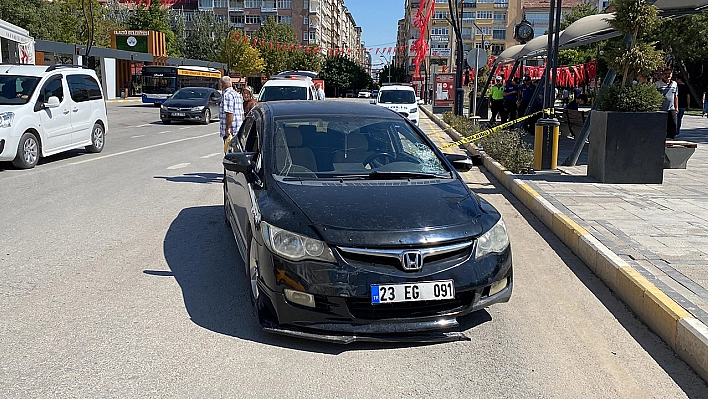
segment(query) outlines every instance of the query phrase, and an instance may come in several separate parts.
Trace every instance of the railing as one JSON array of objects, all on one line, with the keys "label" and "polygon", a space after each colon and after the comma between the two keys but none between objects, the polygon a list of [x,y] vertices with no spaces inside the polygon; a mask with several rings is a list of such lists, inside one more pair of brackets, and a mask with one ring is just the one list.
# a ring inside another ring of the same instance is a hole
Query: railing
[{"label": "railing", "polygon": [[244,7],[242,6],[229,6],[229,11],[242,12],[244,11]]},{"label": "railing", "polygon": [[230,26],[234,28],[243,28],[245,27],[245,23],[241,22],[237,23],[230,23]]},{"label": "railing", "polygon": [[508,3],[494,3],[494,8],[508,8]]},{"label": "railing", "polygon": [[262,6],[261,8],[261,12],[272,13],[273,13],[277,12],[277,8],[273,6]]},{"label": "railing", "polygon": [[319,24],[317,23],[312,23],[312,21],[309,25],[310,28],[314,28],[315,29],[319,28]]}]

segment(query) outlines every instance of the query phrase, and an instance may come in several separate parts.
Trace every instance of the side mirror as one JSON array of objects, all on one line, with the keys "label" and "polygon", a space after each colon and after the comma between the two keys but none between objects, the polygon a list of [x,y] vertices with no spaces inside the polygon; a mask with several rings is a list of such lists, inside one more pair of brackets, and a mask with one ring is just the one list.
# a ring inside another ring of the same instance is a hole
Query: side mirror
[{"label": "side mirror", "polygon": [[466,172],[472,169],[474,164],[472,160],[466,155],[445,153],[444,155],[447,159],[457,171],[462,172]]},{"label": "side mirror", "polygon": [[240,152],[238,153],[227,153],[224,157],[223,161],[223,165],[226,170],[239,173],[243,173],[249,175],[253,172],[254,168],[253,160],[256,156],[256,153],[250,152]]},{"label": "side mirror", "polygon": [[51,97],[50,96],[45,104],[46,108],[57,108],[60,106],[60,102],[57,96],[52,96]]},{"label": "side mirror", "polygon": [[375,104],[377,103],[375,98],[370,100],[370,104]]}]

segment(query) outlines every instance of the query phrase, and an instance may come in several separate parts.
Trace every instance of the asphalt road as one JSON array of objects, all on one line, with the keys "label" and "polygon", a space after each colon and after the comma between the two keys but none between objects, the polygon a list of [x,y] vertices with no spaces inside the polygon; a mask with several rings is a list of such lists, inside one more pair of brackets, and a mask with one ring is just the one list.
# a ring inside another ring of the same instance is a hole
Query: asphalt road
[{"label": "asphalt road", "polygon": [[[10,164],[0,164],[0,398],[263,397],[323,398],[482,397],[528,398],[707,398],[708,387],[652,333],[566,248],[510,194],[477,169],[464,174],[472,187],[503,212],[512,239],[516,286],[511,301],[474,314],[462,321],[470,341],[428,345],[356,344],[342,347],[261,333],[249,304],[247,282],[236,246],[222,219],[221,148],[217,125],[161,125],[156,108],[134,104],[109,104],[110,124],[104,153],[93,154],[77,151],[45,159],[33,170],[14,170]],[[420,124],[437,141],[443,140],[443,134],[424,117]]]}]

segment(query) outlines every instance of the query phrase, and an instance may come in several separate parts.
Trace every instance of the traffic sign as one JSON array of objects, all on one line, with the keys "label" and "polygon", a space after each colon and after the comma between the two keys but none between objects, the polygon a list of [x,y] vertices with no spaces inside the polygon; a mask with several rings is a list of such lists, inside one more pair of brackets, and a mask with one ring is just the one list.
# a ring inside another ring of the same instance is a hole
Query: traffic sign
[{"label": "traffic sign", "polygon": [[488,57],[487,53],[482,49],[474,48],[470,49],[467,55],[467,61],[468,65],[472,68],[484,66],[488,63]]}]

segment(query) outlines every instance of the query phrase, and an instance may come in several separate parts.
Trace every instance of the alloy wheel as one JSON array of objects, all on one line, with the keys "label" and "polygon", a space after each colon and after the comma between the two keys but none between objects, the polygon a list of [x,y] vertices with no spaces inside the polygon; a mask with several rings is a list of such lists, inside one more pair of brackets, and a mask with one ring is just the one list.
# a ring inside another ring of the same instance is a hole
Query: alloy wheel
[{"label": "alloy wheel", "polygon": [[38,144],[35,138],[33,136],[25,140],[23,146],[23,155],[24,161],[28,164],[33,165],[37,162],[38,152]]},{"label": "alloy wheel", "polygon": [[251,294],[254,301],[257,301],[259,297],[258,281],[259,273],[257,261],[256,256],[256,242],[254,238],[252,238],[249,247],[249,276],[251,287]]}]

